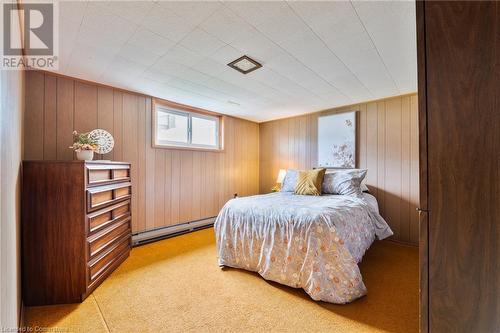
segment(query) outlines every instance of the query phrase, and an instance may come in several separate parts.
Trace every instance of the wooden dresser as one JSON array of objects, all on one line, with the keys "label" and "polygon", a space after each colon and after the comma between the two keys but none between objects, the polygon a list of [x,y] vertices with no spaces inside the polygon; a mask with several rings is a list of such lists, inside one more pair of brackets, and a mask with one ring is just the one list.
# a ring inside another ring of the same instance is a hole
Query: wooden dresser
[{"label": "wooden dresser", "polygon": [[81,302],[114,270],[128,257],[131,245],[131,191],[130,164],[125,162],[99,161],[24,161],[23,165],[22,216],[22,294],[25,305],[40,305]]}]

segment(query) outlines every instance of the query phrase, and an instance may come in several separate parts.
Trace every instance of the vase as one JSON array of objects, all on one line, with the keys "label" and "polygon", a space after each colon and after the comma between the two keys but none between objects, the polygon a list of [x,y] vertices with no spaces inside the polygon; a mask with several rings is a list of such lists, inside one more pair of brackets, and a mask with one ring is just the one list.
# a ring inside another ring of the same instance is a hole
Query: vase
[{"label": "vase", "polygon": [[90,161],[93,159],[94,151],[92,150],[80,150],[82,151],[77,151],[76,154],[78,160]]}]

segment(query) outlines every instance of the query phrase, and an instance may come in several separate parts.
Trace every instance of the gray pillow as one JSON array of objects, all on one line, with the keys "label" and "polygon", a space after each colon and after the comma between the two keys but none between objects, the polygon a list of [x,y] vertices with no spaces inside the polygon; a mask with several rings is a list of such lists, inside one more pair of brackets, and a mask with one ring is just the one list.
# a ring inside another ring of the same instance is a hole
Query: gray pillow
[{"label": "gray pillow", "polygon": [[322,192],[328,194],[333,194],[355,196],[362,196],[361,184],[366,175],[367,171],[366,169],[355,169],[351,170],[337,170],[333,172],[325,174],[322,186]]},{"label": "gray pillow", "polygon": [[281,191],[284,192],[293,192],[295,191],[295,187],[297,183],[298,179],[298,170],[290,169],[288,169],[282,184]]}]

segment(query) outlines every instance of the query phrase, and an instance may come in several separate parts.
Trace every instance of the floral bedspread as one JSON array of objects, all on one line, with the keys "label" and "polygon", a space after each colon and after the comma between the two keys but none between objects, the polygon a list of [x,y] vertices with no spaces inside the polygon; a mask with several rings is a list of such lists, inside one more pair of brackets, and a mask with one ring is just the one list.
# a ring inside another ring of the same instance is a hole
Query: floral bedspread
[{"label": "floral bedspread", "polygon": [[279,192],[270,194],[232,199],[221,209],[214,226],[216,235],[219,264],[258,272],[263,278],[293,287],[302,288],[310,295],[312,299],[335,303],[346,303],[367,294],[358,266],[365,252],[377,236],[380,240],[393,234],[390,228],[379,214],[374,197],[367,194],[362,198],[336,195],[320,196],[308,196]]}]

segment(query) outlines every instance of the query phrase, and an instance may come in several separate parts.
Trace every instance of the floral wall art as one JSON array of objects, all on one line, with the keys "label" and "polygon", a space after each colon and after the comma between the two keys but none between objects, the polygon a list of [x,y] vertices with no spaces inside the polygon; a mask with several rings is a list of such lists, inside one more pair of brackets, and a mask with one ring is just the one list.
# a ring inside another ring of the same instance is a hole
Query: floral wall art
[{"label": "floral wall art", "polygon": [[322,167],[337,168],[355,168],[356,162],[356,111],[351,112],[332,114],[318,117],[318,165]]}]

